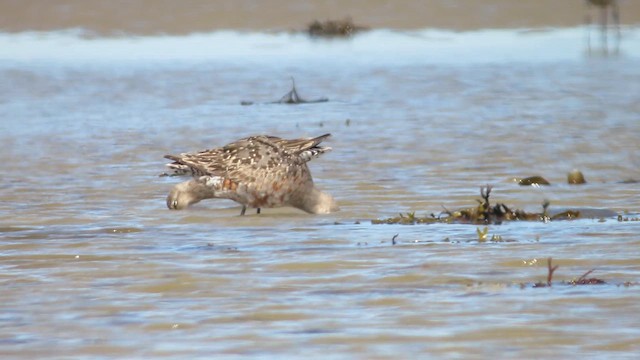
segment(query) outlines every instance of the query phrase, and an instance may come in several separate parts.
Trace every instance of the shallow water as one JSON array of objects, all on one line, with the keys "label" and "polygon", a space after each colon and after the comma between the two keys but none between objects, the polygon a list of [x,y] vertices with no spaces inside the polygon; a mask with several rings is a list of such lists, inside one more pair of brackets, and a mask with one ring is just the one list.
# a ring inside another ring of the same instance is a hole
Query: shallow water
[{"label": "shallow water", "polygon": [[[502,242],[478,242],[477,225],[371,225],[370,220],[415,211],[419,216],[474,205],[482,185],[493,184],[493,200],[537,212],[546,198],[554,211],[571,208],[604,209],[637,218],[640,207],[639,185],[640,173],[640,79],[638,30],[627,27],[619,56],[585,56],[583,29],[454,33],[430,30],[405,32],[375,31],[347,41],[311,41],[300,35],[222,32],[189,36],[89,39],[66,33],[0,35],[0,160],[3,164],[0,209],[0,355],[6,358],[103,357],[209,358],[213,356],[280,358],[284,357],[375,358],[429,356],[440,358],[628,357],[640,351],[640,285],[640,221],[618,222],[615,215],[552,223],[523,222],[489,226],[489,234],[502,236]],[[247,135],[265,133],[286,137],[312,136],[330,132],[332,152],[310,163],[317,185],[339,200],[342,212],[317,217],[291,209],[265,209],[261,215],[238,216],[240,206],[225,200],[207,200],[184,212],[167,211],[164,198],[178,179],[161,177],[165,154],[218,146]],[[291,106],[266,104],[288,92],[292,75],[303,98],[329,97],[328,103]],[[512,179],[541,174],[553,184],[547,188],[518,187]],[[608,284],[595,286],[564,285],[589,270]],[[532,288],[533,283],[546,280],[548,256],[558,265],[552,288]],[[567,186],[566,174],[575,167],[585,173],[587,185]],[[242,100],[256,101],[258,105],[240,106]]]}]

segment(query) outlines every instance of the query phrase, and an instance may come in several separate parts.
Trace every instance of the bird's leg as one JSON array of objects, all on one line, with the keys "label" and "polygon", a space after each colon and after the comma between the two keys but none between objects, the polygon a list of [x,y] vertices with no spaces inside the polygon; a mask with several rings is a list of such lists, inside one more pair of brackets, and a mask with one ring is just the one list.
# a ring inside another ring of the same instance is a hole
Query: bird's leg
[{"label": "bird's leg", "polygon": [[[240,216],[241,216],[245,215],[246,211],[246,205],[243,205],[241,211]],[[259,208],[257,208],[257,214],[260,214],[261,213],[261,209]]]},{"label": "bird's leg", "polygon": [[591,15],[592,8],[591,10],[591,3],[587,0],[586,3],[586,12],[585,19],[587,38],[586,37],[588,54],[591,55],[591,43],[590,39],[591,27],[592,20]]},{"label": "bird's leg", "polygon": [[612,17],[614,22],[616,33],[615,53],[618,54],[619,52],[619,46],[621,34],[620,31],[620,23],[619,10],[618,5],[616,0],[612,4]]},{"label": "bird's leg", "polygon": [[607,41],[608,33],[607,35],[608,29],[608,24],[607,26],[608,18],[608,8],[607,6],[603,6],[600,10],[601,31],[602,43],[602,48],[606,51],[608,51],[608,46]]}]

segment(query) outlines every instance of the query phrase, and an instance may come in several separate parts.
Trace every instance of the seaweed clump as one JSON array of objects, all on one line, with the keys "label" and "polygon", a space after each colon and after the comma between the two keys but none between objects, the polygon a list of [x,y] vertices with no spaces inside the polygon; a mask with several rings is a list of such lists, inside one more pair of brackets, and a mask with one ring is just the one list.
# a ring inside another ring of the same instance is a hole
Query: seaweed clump
[{"label": "seaweed clump", "polygon": [[541,221],[546,222],[560,220],[572,220],[580,217],[580,212],[573,210],[566,211],[550,216],[547,210],[550,203],[545,200],[542,205],[543,211],[540,213],[530,213],[517,209],[513,210],[504,203],[491,204],[490,199],[492,187],[489,185],[480,188],[481,199],[477,200],[478,206],[452,211],[446,209],[438,215],[433,214],[423,217],[416,216],[414,212],[404,215],[401,213],[396,217],[384,219],[376,219],[372,220],[372,224],[399,224],[406,225],[440,223],[454,223],[484,225],[493,224],[500,224],[505,221]]},{"label": "seaweed clump", "polygon": [[309,100],[304,99],[299,96],[295,84],[295,80],[292,76],[292,88],[289,92],[282,96],[280,100],[274,102],[272,103],[285,104],[293,104],[312,103],[316,103],[327,102],[329,98],[321,98],[317,99]]},{"label": "seaweed clump", "polygon": [[[588,278],[587,276],[591,274],[595,269],[591,269],[578,278],[567,282],[563,282],[563,284],[572,285],[596,285],[607,284],[604,280],[597,278]],[[538,282],[533,284],[533,288],[546,287],[551,287],[554,272],[558,269],[559,265],[552,266],[552,258],[548,258],[547,263],[548,271],[546,284],[545,282]]]},{"label": "seaweed clump", "polygon": [[366,30],[366,27],[355,25],[351,19],[352,18],[346,18],[342,20],[328,20],[323,22],[316,20],[309,24],[306,32],[312,37],[350,37],[359,31]]},{"label": "seaweed clump", "polygon": [[405,214],[399,213],[397,217],[395,217],[384,219],[377,219],[371,220],[372,224],[400,224],[404,225],[427,224],[440,222],[442,220],[432,215],[429,217],[419,217],[415,215],[415,212]]},{"label": "seaweed clump", "polygon": [[[295,80],[292,76],[291,80],[292,82],[292,89],[276,101],[269,102],[269,104],[286,104],[291,105],[300,104],[319,103],[328,102],[329,100],[328,98],[324,97],[316,99],[308,100],[301,97],[299,95],[295,85]],[[240,105],[247,106],[255,104],[253,101],[249,101],[243,100]]]}]

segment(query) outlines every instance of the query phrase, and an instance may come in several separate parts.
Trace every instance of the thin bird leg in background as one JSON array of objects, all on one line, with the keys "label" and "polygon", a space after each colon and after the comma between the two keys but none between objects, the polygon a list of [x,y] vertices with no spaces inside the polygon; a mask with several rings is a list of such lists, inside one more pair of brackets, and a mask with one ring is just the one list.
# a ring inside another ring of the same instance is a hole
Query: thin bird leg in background
[{"label": "thin bird leg in background", "polygon": [[592,15],[591,17],[592,4],[587,0],[586,2],[586,6],[587,10],[585,16],[585,20],[587,35],[587,47],[588,53],[590,56],[591,52],[591,48],[590,35],[591,31]]},{"label": "thin bird leg in background", "polygon": [[606,6],[602,6],[600,9],[601,30],[602,44],[603,44],[602,48],[608,50],[607,37],[608,27],[607,29],[608,15],[608,9]]},{"label": "thin bird leg in background", "polygon": [[614,50],[617,55],[619,52],[619,46],[621,37],[620,24],[620,20],[619,9],[617,1],[614,1],[612,5],[612,16],[615,28],[616,28],[616,33],[615,46]]}]

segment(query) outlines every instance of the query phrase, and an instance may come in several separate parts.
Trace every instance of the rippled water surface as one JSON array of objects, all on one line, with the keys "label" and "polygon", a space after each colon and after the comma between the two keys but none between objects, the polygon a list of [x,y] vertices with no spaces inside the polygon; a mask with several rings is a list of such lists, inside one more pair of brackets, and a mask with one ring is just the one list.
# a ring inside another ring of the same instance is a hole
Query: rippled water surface
[{"label": "rippled water surface", "polygon": [[[0,355],[11,358],[74,357],[204,358],[219,357],[413,358],[419,355],[440,358],[569,358],[631,358],[640,351],[640,221],[618,221],[616,214],[637,219],[640,208],[640,72],[637,30],[627,28],[619,56],[585,56],[582,29],[541,31],[484,31],[468,33],[375,31],[347,41],[309,40],[299,35],[226,32],[179,37],[87,39],[67,33],[1,35],[0,66],[0,269]],[[339,200],[342,211],[325,216],[309,215],[293,209],[264,209],[261,215],[238,216],[241,207],[227,200],[207,200],[186,211],[168,211],[164,197],[180,179],[161,177],[165,154],[219,146],[254,133],[289,137],[314,136],[329,132],[332,151],[309,164],[318,186]],[[415,211],[419,216],[475,205],[481,185],[493,184],[492,199],[529,211],[539,211],[546,198],[553,212],[578,207],[591,216],[575,221],[505,223],[488,227],[488,234],[502,237],[500,242],[480,242],[475,225],[372,225],[370,220]],[[289,90],[292,75],[303,98],[329,97],[328,103],[290,106],[271,104]],[[513,178],[542,175],[553,185],[539,188],[517,186]],[[573,286],[565,284],[592,269],[605,285]],[[546,281],[548,256],[558,265],[552,288],[533,288],[533,283]],[[566,173],[579,168],[589,181],[583,186],[566,185]],[[251,106],[240,106],[242,100],[257,102]]]}]

